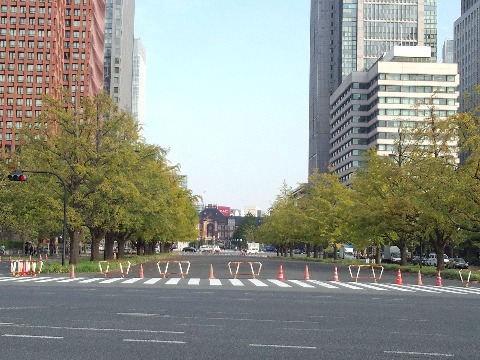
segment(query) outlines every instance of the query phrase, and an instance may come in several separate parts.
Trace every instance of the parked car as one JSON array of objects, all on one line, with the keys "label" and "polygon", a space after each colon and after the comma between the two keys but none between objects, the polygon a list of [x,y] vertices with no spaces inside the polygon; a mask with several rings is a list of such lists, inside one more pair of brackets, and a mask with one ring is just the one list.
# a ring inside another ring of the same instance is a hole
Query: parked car
[{"label": "parked car", "polygon": [[451,258],[447,264],[446,265],[447,268],[456,269],[468,269],[469,266],[467,262],[462,258]]},{"label": "parked car", "polygon": [[196,252],[197,250],[193,247],[186,247],[181,250],[184,252]]},{"label": "parked car", "polygon": [[275,246],[267,245],[269,246],[265,246],[264,251],[267,252],[277,252],[277,250]]},{"label": "parked car", "polygon": [[[437,266],[437,254],[435,253],[430,253],[428,257],[428,259],[426,265],[433,266]],[[447,255],[445,253],[444,255],[444,264],[446,267],[449,262],[449,259]]]},{"label": "parked car", "polygon": [[[420,257],[418,256],[414,256],[412,259],[412,264],[414,265],[418,265],[420,262]],[[427,265],[428,257],[424,256],[422,256],[421,261],[422,261],[422,265]]]}]

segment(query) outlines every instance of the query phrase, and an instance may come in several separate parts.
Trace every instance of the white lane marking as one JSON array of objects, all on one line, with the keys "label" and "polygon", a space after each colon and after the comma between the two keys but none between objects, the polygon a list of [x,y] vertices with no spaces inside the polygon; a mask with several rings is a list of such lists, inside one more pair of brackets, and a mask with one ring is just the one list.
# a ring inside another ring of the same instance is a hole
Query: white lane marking
[{"label": "white lane marking", "polygon": [[143,279],[141,278],[131,278],[129,279],[128,279],[124,281],[122,281],[122,284],[131,284],[139,281]]},{"label": "white lane marking", "polygon": [[185,334],[185,331],[177,331],[157,330],[135,329],[130,329],[108,328],[98,328],[76,327],[67,327],[55,326],[37,325],[19,324],[5,323],[1,323],[0,326],[5,327],[26,328],[49,329],[60,330],[97,331],[119,332],[134,333],[145,333],[154,334],[158,333],[175,334]]},{"label": "white lane marking", "polygon": [[43,278],[39,279],[37,278],[34,282],[38,283],[42,283],[55,281],[58,279],[56,278]]},{"label": "white lane marking", "polygon": [[98,282],[101,284],[108,284],[121,280],[121,278],[112,278],[110,279],[105,280]]},{"label": "white lane marking", "polygon": [[152,285],[156,283],[162,279],[160,278],[152,278],[147,280],[143,283],[145,284],[150,285]]},{"label": "white lane marking", "polygon": [[290,281],[290,282],[305,288],[315,288],[315,286],[309,284],[299,280],[287,280]]},{"label": "white lane marking", "polygon": [[266,347],[281,348],[285,348],[304,349],[318,349],[314,346],[306,346],[288,345],[284,345],[266,344],[249,344],[249,346],[254,347]]},{"label": "white lane marking", "polygon": [[15,282],[28,282],[36,280],[38,280],[38,278],[30,277],[32,278],[25,278],[19,279]]},{"label": "white lane marking", "polygon": [[283,281],[274,279],[268,279],[268,281],[269,281],[276,285],[280,287],[290,287],[292,286],[288,284]]},{"label": "white lane marking", "polygon": [[456,286],[451,286],[453,287],[449,287],[451,288],[463,290],[467,290],[475,293],[480,293],[480,288],[474,287],[468,287],[462,286],[464,287]]},{"label": "white lane marking", "polygon": [[350,289],[359,290],[363,290],[365,289],[348,283],[340,282],[336,282],[332,281],[331,283],[335,284],[337,286],[342,287],[342,286]]},{"label": "white lane marking", "polygon": [[251,283],[258,287],[267,287],[268,285],[261,281],[257,279],[248,279]]},{"label": "white lane marking", "polygon": [[83,278],[79,277],[81,278],[70,278],[62,280],[59,280],[58,283],[65,283],[77,281],[79,281],[85,279]]},{"label": "white lane marking", "polygon": [[376,284],[379,286],[384,287],[388,289],[391,289],[406,292],[414,292],[416,291],[407,287],[401,287],[404,285],[396,285],[380,284]]},{"label": "white lane marking", "polygon": [[174,285],[178,284],[181,279],[182,278],[172,278],[168,280],[168,282],[167,280],[165,284],[168,285]]},{"label": "white lane marking", "polygon": [[388,291],[388,289],[386,289],[376,286],[377,284],[374,285],[374,284],[357,283],[355,283],[359,286],[362,286],[366,288],[372,289],[380,291]]},{"label": "white lane marking", "polygon": [[209,279],[209,282],[211,286],[221,286],[222,284],[220,280],[218,279]]},{"label": "white lane marking", "polygon": [[18,278],[14,277],[11,277],[7,278],[1,278],[0,281],[1,282],[16,280],[18,280]]},{"label": "white lane marking", "polygon": [[80,281],[78,282],[80,283],[89,283],[105,279],[103,278],[90,278],[92,279],[88,279]]},{"label": "white lane marking", "polygon": [[384,353],[391,354],[399,354],[414,355],[433,356],[454,357],[454,355],[452,354],[432,353],[415,352],[397,351],[384,351]]},{"label": "white lane marking", "polygon": [[143,313],[117,313],[117,315],[131,316],[148,317],[152,316],[156,316],[159,314]]},{"label": "white lane marking", "polygon": [[339,287],[335,286],[332,285],[326,282],[319,281],[315,280],[308,280],[312,283],[320,286],[323,287],[331,289],[339,289]]},{"label": "white lane marking", "polygon": [[402,285],[403,287],[412,289],[416,291],[421,291],[430,293],[434,293],[439,294],[440,292],[433,289],[429,289],[423,286],[417,285]]},{"label": "white lane marking", "polygon": [[191,278],[190,280],[189,278],[188,285],[199,285],[200,283],[200,278]]},{"label": "white lane marking", "polygon": [[426,286],[426,288],[433,289],[439,292],[443,292],[457,294],[466,294],[463,291],[453,290],[443,287],[437,286]]},{"label": "white lane marking", "polygon": [[124,339],[121,341],[128,342],[135,342],[154,343],[162,343],[179,344],[183,344],[187,343],[183,341],[163,340],[152,340],[134,339]]},{"label": "white lane marking", "polygon": [[27,335],[9,334],[4,334],[3,337],[14,337],[27,338],[31,338],[48,339],[62,339],[65,337],[47,336],[43,336]]},{"label": "white lane marking", "polygon": [[241,280],[237,279],[229,279],[229,280],[233,286],[244,286],[244,285]]}]

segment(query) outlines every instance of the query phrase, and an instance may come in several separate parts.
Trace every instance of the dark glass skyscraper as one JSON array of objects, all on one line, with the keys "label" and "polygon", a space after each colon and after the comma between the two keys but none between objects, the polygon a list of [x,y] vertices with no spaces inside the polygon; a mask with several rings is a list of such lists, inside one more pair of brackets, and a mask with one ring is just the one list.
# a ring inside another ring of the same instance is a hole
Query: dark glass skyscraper
[{"label": "dark glass skyscraper", "polygon": [[314,171],[327,172],[330,159],[330,96],[346,77],[353,71],[366,70],[380,57],[395,45],[412,46],[430,46],[432,50],[431,57],[436,60],[437,54],[437,0],[311,0],[311,39],[310,78],[309,93],[310,97],[309,120],[309,174]]}]

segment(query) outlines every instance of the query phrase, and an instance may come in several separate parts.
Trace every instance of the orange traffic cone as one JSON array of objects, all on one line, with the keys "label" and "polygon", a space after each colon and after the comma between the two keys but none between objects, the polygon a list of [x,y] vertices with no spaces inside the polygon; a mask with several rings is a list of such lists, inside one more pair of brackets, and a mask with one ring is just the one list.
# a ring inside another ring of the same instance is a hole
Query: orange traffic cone
[{"label": "orange traffic cone", "polygon": [[286,279],[284,279],[283,267],[281,264],[280,266],[278,280],[282,281]]},{"label": "orange traffic cone", "polygon": [[440,271],[438,271],[436,283],[436,286],[440,286],[439,287],[443,286],[442,283],[441,275]]},{"label": "orange traffic cone", "polygon": [[306,265],[305,270],[304,276],[304,280],[310,280],[309,273],[308,265]]},{"label": "orange traffic cone", "polygon": [[72,264],[71,267],[70,278],[73,279],[75,278],[74,264]]},{"label": "orange traffic cone", "polygon": [[213,270],[213,266],[211,263],[210,268],[209,279],[215,279],[214,273]]},{"label": "orange traffic cone", "polygon": [[418,274],[417,281],[416,285],[423,285],[422,281],[421,272],[419,269]]},{"label": "orange traffic cone", "polygon": [[333,281],[335,282],[339,282],[339,279],[337,267],[335,267],[334,270],[334,276]]},{"label": "orange traffic cone", "polygon": [[398,268],[397,277],[396,284],[398,285],[402,285],[403,283],[401,274],[401,270],[399,269]]},{"label": "orange traffic cone", "polygon": [[144,265],[140,264],[139,273],[139,278],[144,278],[144,275],[143,266]]}]

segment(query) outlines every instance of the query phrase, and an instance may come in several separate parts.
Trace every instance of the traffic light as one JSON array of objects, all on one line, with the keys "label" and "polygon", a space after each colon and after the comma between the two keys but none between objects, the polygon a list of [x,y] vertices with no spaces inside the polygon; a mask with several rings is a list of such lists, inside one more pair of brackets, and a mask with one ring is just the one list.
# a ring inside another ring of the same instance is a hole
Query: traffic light
[{"label": "traffic light", "polygon": [[11,181],[25,181],[27,180],[27,176],[20,170],[18,170],[13,173],[8,175],[8,179]]}]

